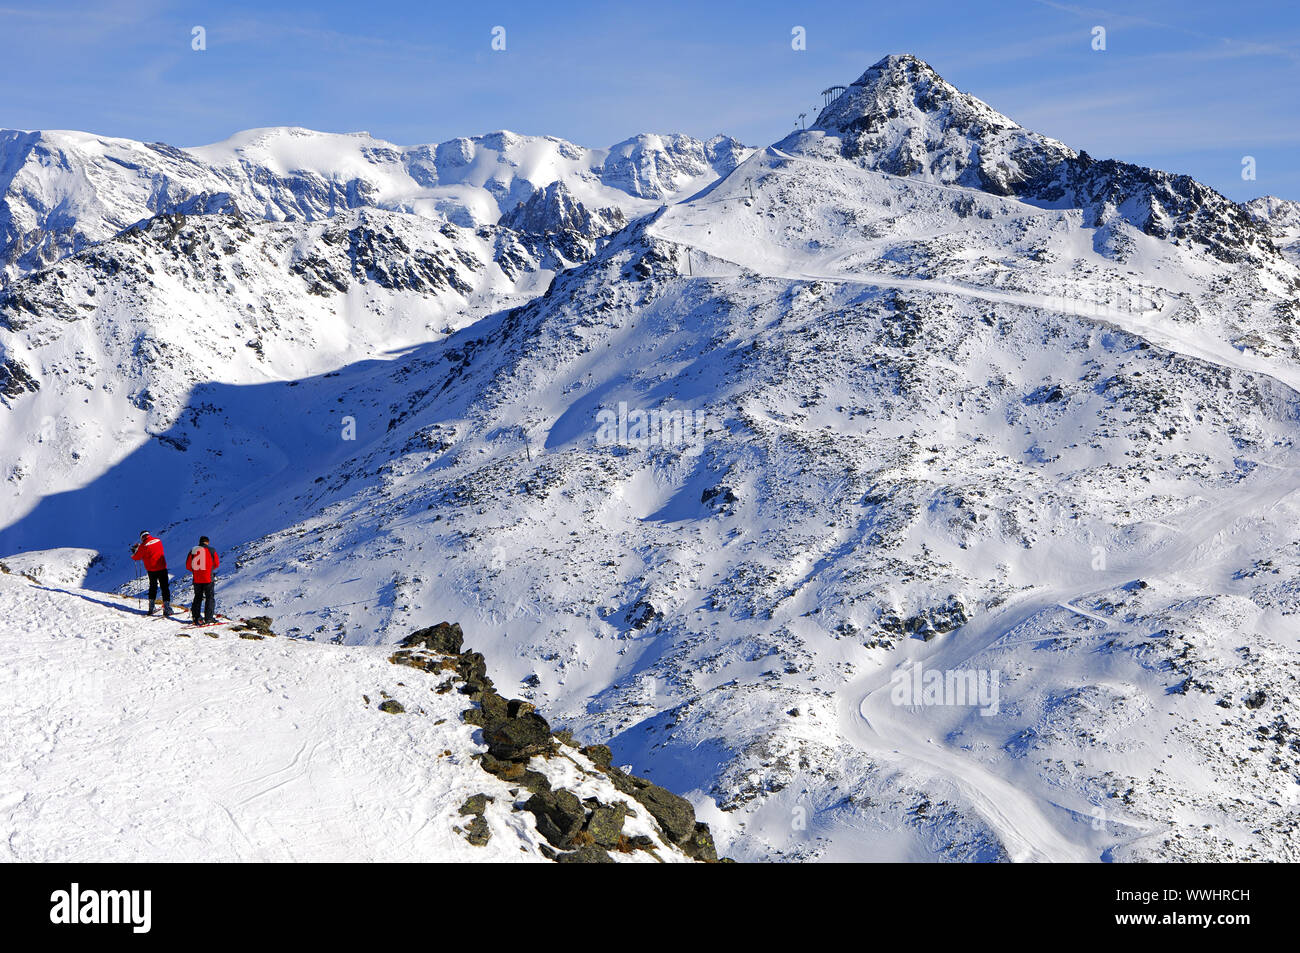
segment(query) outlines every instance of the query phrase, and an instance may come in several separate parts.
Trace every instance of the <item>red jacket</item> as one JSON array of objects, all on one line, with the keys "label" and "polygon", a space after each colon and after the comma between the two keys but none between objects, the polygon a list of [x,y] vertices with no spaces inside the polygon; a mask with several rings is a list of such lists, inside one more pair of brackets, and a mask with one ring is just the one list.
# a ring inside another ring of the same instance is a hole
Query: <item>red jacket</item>
[{"label": "red jacket", "polygon": [[132,556],[133,560],[142,561],[146,570],[152,572],[167,569],[163,545],[160,539],[150,535],[138,546]]},{"label": "red jacket", "polygon": [[189,553],[186,560],[185,568],[193,573],[193,582],[197,584],[208,583],[212,581],[212,572],[219,567],[219,557],[216,551],[207,546],[200,545],[193,548]]}]

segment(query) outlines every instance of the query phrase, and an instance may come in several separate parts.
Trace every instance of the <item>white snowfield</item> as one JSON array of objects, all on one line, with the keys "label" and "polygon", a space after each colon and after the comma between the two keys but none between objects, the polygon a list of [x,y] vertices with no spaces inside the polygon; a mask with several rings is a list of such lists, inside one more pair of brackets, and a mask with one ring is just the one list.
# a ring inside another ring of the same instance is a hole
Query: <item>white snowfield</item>
[{"label": "white snowfield", "polygon": [[[459,715],[468,704],[459,693],[436,694],[432,675],[388,662],[385,648],[320,644],[284,638],[242,639],[227,626],[195,629],[139,614],[136,600],[31,581],[8,572],[0,575],[0,815],[0,860],[12,862],[258,861],[407,862],[546,862],[532,815],[509,809],[519,791],[481,769],[469,756],[484,750]],[[620,795],[573,750],[564,764],[535,758],[532,767],[585,796],[628,803],[633,813],[624,831],[657,837],[659,857],[671,863],[687,859],[664,846],[646,812]],[[469,820],[457,813],[468,797],[480,793],[493,797],[484,814],[492,836],[485,846],[472,846],[458,830]],[[382,713],[377,706],[388,697],[402,703],[405,714]],[[613,854],[618,862],[655,862],[649,853]]]}]

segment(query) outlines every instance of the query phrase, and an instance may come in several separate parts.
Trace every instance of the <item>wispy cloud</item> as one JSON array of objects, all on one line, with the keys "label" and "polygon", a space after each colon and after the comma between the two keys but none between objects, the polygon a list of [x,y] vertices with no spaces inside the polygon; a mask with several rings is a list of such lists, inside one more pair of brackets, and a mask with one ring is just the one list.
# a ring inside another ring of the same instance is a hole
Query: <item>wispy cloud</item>
[{"label": "wispy cloud", "polygon": [[1273,42],[1262,42],[1196,30],[1181,23],[1172,23],[1105,9],[1062,3],[1057,0],[1032,0],[1039,5],[1070,14],[1077,17],[1093,20],[1106,27],[1142,26],[1211,43],[1216,49],[1204,50],[1191,50],[1161,54],[1168,58],[1186,57],[1190,60],[1209,58],[1242,57],[1279,57],[1294,63],[1300,62],[1300,51],[1294,43],[1290,45]]}]

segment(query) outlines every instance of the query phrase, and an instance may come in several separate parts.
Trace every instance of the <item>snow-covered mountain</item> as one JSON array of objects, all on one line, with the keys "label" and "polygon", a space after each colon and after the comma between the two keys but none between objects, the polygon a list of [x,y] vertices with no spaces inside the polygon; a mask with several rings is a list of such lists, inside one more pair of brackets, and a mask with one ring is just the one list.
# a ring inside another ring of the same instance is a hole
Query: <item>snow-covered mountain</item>
[{"label": "snow-covered mountain", "polygon": [[245,131],[221,143],[189,149],[74,132],[0,131],[0,277],[8,278],[40,268],[158,214],[206,214],[237,210],[247,217],[278,221],[318,221],[348,210],[370,208],[407,213],[469,229],[492,224],[539,189],[558,182],[589,208],[615,207],[627,214],[642,214],[679,195],[690,194],[731,169],[750,151],[725,135],[702,141],[686,136],[639,135],[606,149],[586,149],[554,137],[519,136],[505,131],[433,145],[402,147],[362,134],[327,134],[299,128],[280,127]]},{"label": "snow-covered mountain", "polygon": [[[870,169],[939,184],[965,186],[1046,208],[1080,210],[1086,226],[1106,234],[1113,222],[1131,224],[1147,234],[1191,243],[1232,262],[1256,250],[1273,251],[1268,235],[1258,227],[1245,209],[1192,179],[1115,160],[1095,160],[1056,141],[1023,128],[974,97],[956,90],[914,55],[894,55],[881,60],[855,81],[818,116],[812,129],[826,134],[840,155]],[[803,149],[816,151],[808,141]]]},{"label": "snow-covered mountain", "polygon": [[1266,224],[1271,228],[1276,242],[1291,261],[1300,264],[1300,202],[1270,196],[1266,196],[1246,202],[1244,207],[1254,221]]},{"label": "snow-covered mountain", "polygon": [[[1300,277],[1273,206],[1243,208],[1189,178],[1088,156],[1029,131],[947,84],[914,56],[877,62],[805,129],[757,152],[717,150],[677,192],[629,205],[663,170],[599,180],[555,175],[468,221],[431,195],[429,207],[356,208],[306,222],[249,211],[163,217],[13,281],[0,295],[5,480],[0,553],[75,545],[101,554],[83,584],[127,591],[126,545],[143,527],[161,533],[174,552],[202,532],[227,556],[218,600],[274,616],[287,635],[356,645],[392,643],[435,617],[462,619],[504,686],[669,790],[689,792],[726,854],[746,859],[1293,859],[1300,766],[1294,711],[1300,560],[1290,527],[1300,513],[1300,356],[1295,335]],[[239,165],[213,152],[208,168]]]}]

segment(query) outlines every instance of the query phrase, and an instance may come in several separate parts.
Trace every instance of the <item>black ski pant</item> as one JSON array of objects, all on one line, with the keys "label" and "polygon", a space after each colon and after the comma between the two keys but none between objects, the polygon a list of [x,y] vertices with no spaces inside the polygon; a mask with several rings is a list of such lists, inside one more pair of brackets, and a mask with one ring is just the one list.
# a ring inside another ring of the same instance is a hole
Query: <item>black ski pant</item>
[{"label": "black ski pant", "polygon": [[149,596],[150,612],[153,608],[158,590],[160,587],[162,600],[165,606],[170,606],[171,598],[168,574],[166,569],[148,571],[149,583]]},{"label": "black ski pant", "polygon": [[[191,609],[192,619],[195,624],[214,622],[214,582],[201,583],[193,582],[194,597]],[[202,619],[200,614],[201,604],[203,608]]]}]

